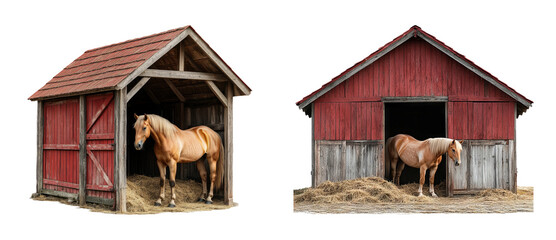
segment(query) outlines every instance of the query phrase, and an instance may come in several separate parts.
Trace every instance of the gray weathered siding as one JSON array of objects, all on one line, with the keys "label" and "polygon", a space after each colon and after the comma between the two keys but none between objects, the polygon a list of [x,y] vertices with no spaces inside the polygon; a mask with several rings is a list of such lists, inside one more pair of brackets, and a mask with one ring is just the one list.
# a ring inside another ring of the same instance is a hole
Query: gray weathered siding
[{"label": "gray weathered siding", "polygon": [[453,161],[448,160],[449,176],[449,181],[454,194],[462,194],[473,193],[480,190],[485,189],[497,188],[510,190],[515,192],[515,167],[514,140],[470,140],[463,143],[463,151],[461,157],[462,162],[460,166],[456,167]]},{"label": "gray weathered siding", "polygon": [[374,176],[384,177],[384,167],[382,154],[383,150],[383,145],[382,141],[331,141],[321,140],[315,142],[315,162],[314,166],[315,186],[326,181],[339,181]]}]

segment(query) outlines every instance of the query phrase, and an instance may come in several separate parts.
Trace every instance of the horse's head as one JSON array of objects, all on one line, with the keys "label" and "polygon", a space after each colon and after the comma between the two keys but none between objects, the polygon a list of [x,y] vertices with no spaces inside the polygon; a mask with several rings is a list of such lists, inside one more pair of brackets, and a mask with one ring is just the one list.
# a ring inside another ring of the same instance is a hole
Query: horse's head
[{"label": "horse's head", "polygon": [[462,146],[461,144],[463,141],[464,140],[460,141],[453,140],[450,144],[449,146],[448,155],[455,163],[456,166],[459,166],[461,163],[460,154],[462,150]]},{"label": "horse's head", "polygon": [[150,137],[151,130],[151,126],[146,113],[142,116],[138,116],[134,114],[136,121],[134,125],[135,130],[136,132],[134,145],[137,150],[141,150],[143,147],[145,143],[146,139]]}]

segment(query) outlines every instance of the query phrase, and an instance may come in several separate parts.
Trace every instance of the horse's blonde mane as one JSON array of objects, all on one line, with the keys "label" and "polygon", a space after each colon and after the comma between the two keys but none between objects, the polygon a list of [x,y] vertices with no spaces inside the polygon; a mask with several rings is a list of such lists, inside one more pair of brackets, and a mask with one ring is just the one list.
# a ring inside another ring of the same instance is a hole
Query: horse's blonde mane
[{"label": "horse's blonde mane", "polygon": [[[153,114],[147,114],[149,121],[150,124],[154,131],[162,134],[169,138],[174,138],[176,134],[179,129],[176,126],[166,119],[157,115]],[[140,115],[135,124],[135,126],[141,122],[141,125],[144,120],[144,115]]]},{"label": "horse's blonde mane", "polygon": [[[429,144],[430,151],[433,153],[442,154],[448,151],[449,146],[453,139],[445,138],[430,138],[426,140]],[[457,141],[456,140],[456,145],[459,150],[463,149],[462,148],[461,144]]]}]

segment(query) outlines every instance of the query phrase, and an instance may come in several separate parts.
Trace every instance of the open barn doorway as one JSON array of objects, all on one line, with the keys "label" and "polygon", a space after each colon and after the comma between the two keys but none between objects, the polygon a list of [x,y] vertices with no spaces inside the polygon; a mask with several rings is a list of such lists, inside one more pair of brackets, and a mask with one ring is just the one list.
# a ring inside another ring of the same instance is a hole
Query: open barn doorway
[{"label": "open barn doorway", "polygon": [[[434,137],[446,137],[446,106],[445,102],[384,102],[384,121],[385,140],[398,134],[408,134],[419,140],[423,140]],[[419,169],[406,166],[404,169],[400,178],[400,184],[419,183]],[[446,180],[446,156],[444,155],[441,163],[435,175],[435,186]],[[390,171],[390,162],[385,162],[385,175],[388,180],[393,180]],[[427,170],[426,184],[428,184],[429,174]]]}]

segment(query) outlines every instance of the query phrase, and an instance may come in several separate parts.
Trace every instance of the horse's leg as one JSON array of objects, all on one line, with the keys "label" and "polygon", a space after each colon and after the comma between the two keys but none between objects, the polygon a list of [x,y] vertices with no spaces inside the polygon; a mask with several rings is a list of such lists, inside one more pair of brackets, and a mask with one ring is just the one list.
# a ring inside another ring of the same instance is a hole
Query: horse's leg
[{"label": "horse's leg", "polygon": [[396,179],[396,182],[399,186],[400,184],[400,177],[405,166],[405,163],[403,161],[399,161],[397,167],[395,179]]},{"label": "horse's leg", "polygon": [[174,189],[175,187],[175,180],[177,168],[177,162],[175,161],[170,161],[169,166],[170,175],[170,179],[169,184],[170,182],[171,196],[171,200],[168,206],[169,207],[175,207],[175,201],[176,197]]},{"label": "horse's leg", "polygon": [[424,184],[425,180],[426,173],[427,167],[426,165],[422,165],[420,168],[420,183],[418,191],[419,197],[423,196],[422,192],[422,188]]},{"label": "horse's leg", "polygon": [[429,171],[429,176],[430,174],[429,180],[429,184],[430,184],[429,188],[429,192],[430,192],[432,197],[437,197],[437,196],[434,191],[434,183],[435,173],[438,167],[439,166],[433,166]]},{"label": "horse's leg", "polygon": [[217,164],[217,159],[216,159],[212,156],[207,156],[208,164],[209,162],[210,174],[210,182],[211,182],[210,186],[209,195],[208,195],[206,203],[208,204],[212,204],[213,191],[215,183],[216,178]]},{"label": "horse's leg", "polygon": [[159,161],[157,161],[157,165],[160,173],[160,186],[159,197],[157,201],[156,201],[154,205],[157,206],[161,206],[162,200],[164,199],[165,195],[164,190],[165,186],[165,182],[166,166],[163,162]]},{"label": "horse's leg", "polygon": [[204,163],[205,162],[201,159],[196,162],[196,165],[199,172],[202,182],[202,192],[199,198],[199,202],[204,202],[206,201],[207,189],[206,177],[207,175],[206,169]]},{"label": "horse's leg", "polygon": [[398,158],[396,157],[392,157],[390,160],[391,169],[391,173],[392,181],[394,184],[397,184],[399,185],[399,181],[398,183],[396,183],[395,179],[396,181],[396,168],[398,160]]}]

